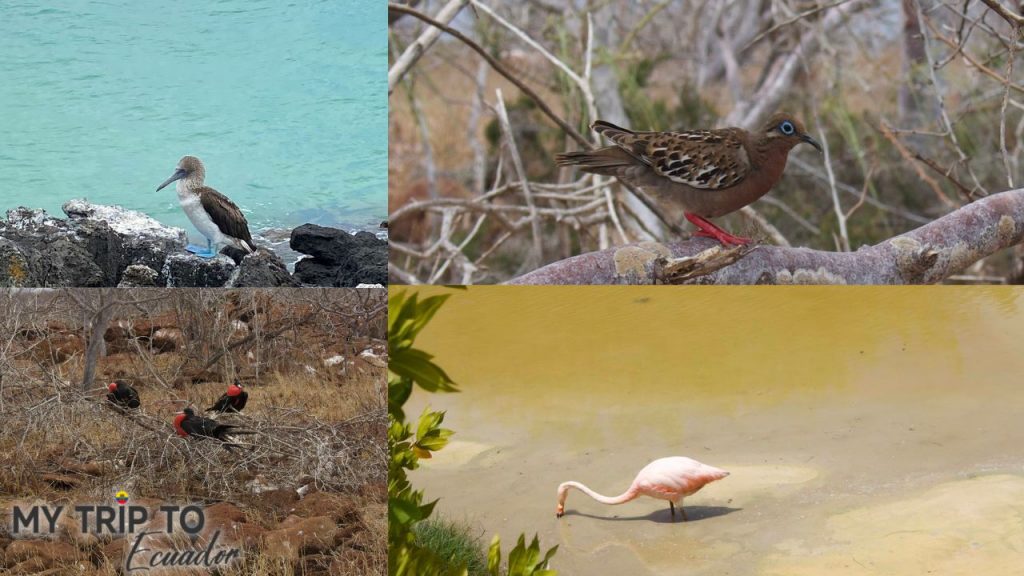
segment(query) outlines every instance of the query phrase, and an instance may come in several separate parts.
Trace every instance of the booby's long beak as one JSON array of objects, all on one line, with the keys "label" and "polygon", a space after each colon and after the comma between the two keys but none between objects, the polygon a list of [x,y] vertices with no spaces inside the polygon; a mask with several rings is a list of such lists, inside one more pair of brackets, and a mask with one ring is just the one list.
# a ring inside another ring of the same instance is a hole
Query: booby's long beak
[{"label": "booby's long beak", "polygon": [[822,146],[812,137],[808,134],[802,134],[800,137],[803,141],[815,147],[819,152],[823,152]]},{"label": "booby's long beak", "polygon": [[172,176],[163,182],[156,190],[158,191],[175,181],[184,177],[188,174],[184,169],[178,168],[172,175]]}]

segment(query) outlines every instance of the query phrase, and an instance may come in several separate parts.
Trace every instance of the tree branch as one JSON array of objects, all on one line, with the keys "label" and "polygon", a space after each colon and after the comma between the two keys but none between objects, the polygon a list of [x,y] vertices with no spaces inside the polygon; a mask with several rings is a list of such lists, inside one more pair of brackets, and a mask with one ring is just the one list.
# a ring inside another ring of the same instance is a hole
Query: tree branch
[{"label": "tree branch", "polygon": [[1015,13],[1008,9],[996,0],[982,0],[987,6],[1005,20],[1012,26],[1018,29],[1024,28],[1024,16]]},{"label": "tree branch", "polygon": [[389,2],[388,6],[389,12],[396,12],[411,15],[430,25],[451,35],[464,43],[484,58],[493,69],[515,85],[520,90],[536,103],[543,113],[547,116],[572,138],[583,147],[590,150],[594,146],[581,134],[556,114],[539,95],[511,73],[489,53],[475,42],[460,32],[415,10]]},{"label": "tree branch", "polygon": [[[772,246],[758,246],[735,263],[686,281],[699,284],[920,284],[937,283],[961,271],[980,259],[1024,241],[1024,188],[992,195],[976,201],[921,227],[873,246],[861,248],[855,252],[841,253]],[[705,237],[664,244],[647,242],[584,254],[556,262],[512,280],[508,284],[657,284],[666,261],[694,257],[716,246],[716,242]]]},{"label": "tree branch", "polygon": [[[784,96],[788,94],[798,70],[802,59],[811,56],[818,47],[819,41],[817,35],[809,34],[804,36],[771,75],[765,77],[758,87],[750,95],[748,99],[737,104],[721,124],[725,126],[736,126],[751,129],[766,118],[773,110],[777,109]],[[859,1],[828,6],[830,10],[822,21],[822,32],[827,34],[844,22],[850,14],[866,7],[867,3]]]},{"label": "tree branch", "polygon": [[[426,29],[413,43],[409,45],[396,61],[389,71],[388,76],[388,93],[390,94],[408,71],[439,37],[442,30],[434,25]],[[437,15],[437,22],[446,24],[455,18],[469,0],[450,0]],[[403,13],[399,11],[389,11],[389,18]],[[413,2],[406,8],[410,11],[417,2]]]},{"label": "tree branch", "polygon": [[261,334],[254,332],[247,336],[230,344],[212,355],[195,373],[199,373],[203,372],[215,365],[225,354],[242,346],[248,345],[254,342],[259,338],[268,341],[273,339],[288,331],[308,322],[317,315],[315,311],[306,314],[297,320],[288,323],[273,330]]}]

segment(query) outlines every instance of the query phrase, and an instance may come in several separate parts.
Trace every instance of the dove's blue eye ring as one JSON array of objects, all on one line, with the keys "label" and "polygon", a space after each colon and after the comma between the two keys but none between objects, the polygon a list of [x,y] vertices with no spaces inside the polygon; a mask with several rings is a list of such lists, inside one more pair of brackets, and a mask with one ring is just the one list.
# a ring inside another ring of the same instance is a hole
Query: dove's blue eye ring
[{"label": "dove's blue eye ring", "polygon": [[782,122],[779,126],[780,131],[785,135],[793,135],[795,132],[795,128],[791,121],[786,120]]}]

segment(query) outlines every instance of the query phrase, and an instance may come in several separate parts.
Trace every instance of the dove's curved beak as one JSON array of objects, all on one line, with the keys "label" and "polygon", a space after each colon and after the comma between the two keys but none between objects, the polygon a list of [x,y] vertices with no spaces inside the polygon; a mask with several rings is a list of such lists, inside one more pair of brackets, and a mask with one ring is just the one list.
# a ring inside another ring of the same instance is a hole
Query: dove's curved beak
[{"label": "dove's curved beak", "polygon": [[819,152],[823,152],[822,146],[814,138],[807,134],[802,134],[800,137],[802,141],[803,141],[815,147]]}]

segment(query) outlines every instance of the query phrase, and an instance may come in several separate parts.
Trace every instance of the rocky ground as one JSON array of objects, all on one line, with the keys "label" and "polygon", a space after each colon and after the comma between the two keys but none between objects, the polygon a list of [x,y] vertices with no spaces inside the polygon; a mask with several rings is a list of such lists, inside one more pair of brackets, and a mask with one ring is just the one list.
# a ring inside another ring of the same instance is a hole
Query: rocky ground
[{"label": "rocky ground", "polygon": [[[366,290],[290,291],[172,291],[168,301],[148,302],[149,312],[126,305],[103,334],[105,354],[96,364],[95,386],[80,385],[88,335],[70,311],[75,300],[58,295],[37,304],[38,314],[21,314],[0,327],[9,334],[0,350],[0,401],[4,433],[0,435],[0,574],[28,574],[105,576],[126,574],[124,560],[139,533],[161,527],[160,505],[203,505],[206,523],[200,534],[162,533],[146,536],[134,566],[160,551],[203,549],[219,529],[216,546],[240,549],[242,559],[217,574],[231,576],[384,574],[386,570],[386,472],[383,380],[387,362],[382,319],[359,319],[351,300],[365,302]],[[127,536],[82,532],[75,515],[61,517],[56,534],[16,537],[10,532],[13,506],[99,504],[115,506],[114,495],[120,489],[129,493],[128,504],[150,509],[152,521]],[[254,432],[238,438],[241,446],[229,451],[212,440],[177,437],[171,424],[175,412],[188,404],[203,410],[236,378],[245,384],[250,400],[242,414],[207,415]],[[143,405],[139,411],[121,412],[105,401],[105,382],[125,378],[137,389]],[[138,291],[134,295],[148,300],[169,291]],[[154,574],[209,574],[205,571],[161,570]]]},{"label": "rocky ground", "polygon": [[185,251],[187,238],[184,230],[163,225],[146,215],[119,207],[92,204],[82,200],[73,200],[62,205],[66,218],[52,217],[42,210],[20,208],[8,211],[6,221],[0,221],[0,287],[297,287],[301,286],[352,287],[363,285],[386,285],[387,241],[369,232],[360,232],[354,235],[342,230],[307,224],[292,230],[290,241],[291,248],[308,255],[296,263],[295,274],[290,273],[284,262],[269,248],[262,245],[256,254],[247,255],[228,247],[213,259],[202,259]]}]

